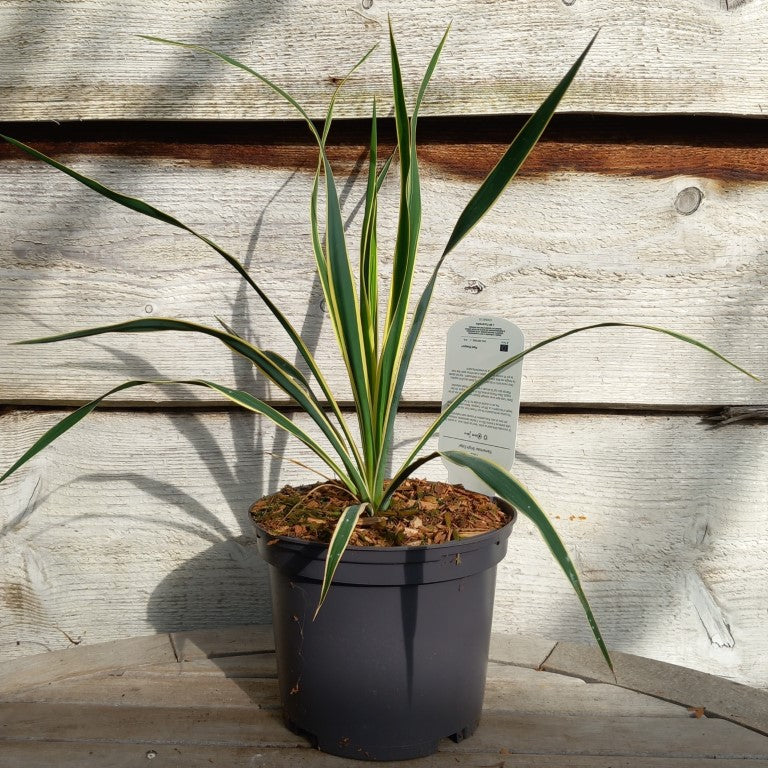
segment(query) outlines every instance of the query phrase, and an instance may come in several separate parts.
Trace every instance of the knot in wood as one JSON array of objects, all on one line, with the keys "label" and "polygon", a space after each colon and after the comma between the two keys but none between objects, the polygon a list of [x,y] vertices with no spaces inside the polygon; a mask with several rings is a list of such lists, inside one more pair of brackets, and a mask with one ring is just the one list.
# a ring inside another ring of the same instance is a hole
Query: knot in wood
[{"label": "knot in wood", "polygon": [[487,287],[482,281],[473,279],[468,281],[464,288],[465,291],[476,295],[483,291]]}]

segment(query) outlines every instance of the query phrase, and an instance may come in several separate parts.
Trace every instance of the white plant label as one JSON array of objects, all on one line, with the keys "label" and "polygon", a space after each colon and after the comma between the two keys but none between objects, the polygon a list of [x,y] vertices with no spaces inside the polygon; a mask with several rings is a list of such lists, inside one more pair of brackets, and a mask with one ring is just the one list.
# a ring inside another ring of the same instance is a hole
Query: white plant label
[{"label": "white plant label", "polygon": [[[455,450],[486,458],[509,470],[513,464],[520,399],[522,364],[522,360],[492,378],[469,396],[440,426],[438,447],[442,451]],[[521,330],[510,321],[500,318],[480,316],[461,319],[452,325],[447,335],[445,371],[442,401],[443,409],[459,394],[476,380],[493,368],[523,350],[524,339]],[[469,490],[492,495],[492,490],[468,469],[444,460],[448,473],[448,482],[462,485]]]}]

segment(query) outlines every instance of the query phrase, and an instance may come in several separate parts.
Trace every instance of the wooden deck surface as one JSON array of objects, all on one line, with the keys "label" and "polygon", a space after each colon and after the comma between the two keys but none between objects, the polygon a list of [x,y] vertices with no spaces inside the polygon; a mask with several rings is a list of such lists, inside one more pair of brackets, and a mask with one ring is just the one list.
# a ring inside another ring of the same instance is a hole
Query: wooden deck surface
[{"label": "wooden deck surface", "polygon": [[[355,766],[362,764],[321,754],[283,726],[279,710],[271,626],[252,626],[141,637],[23,658],[0,665],[0,764],[4,768],[168,766],[224,766],[258,768]],[[768,768],[768,693],[684,668],[624,654],[615,654],[617,681],[608,681],[592,648],[508,635],[495,635],[492,643],[484,717],[475,736],[457,745],[445,739],[435,757],[386,765],[516,768],[547,766],[551,768],[733,768],[737,765]]]}]

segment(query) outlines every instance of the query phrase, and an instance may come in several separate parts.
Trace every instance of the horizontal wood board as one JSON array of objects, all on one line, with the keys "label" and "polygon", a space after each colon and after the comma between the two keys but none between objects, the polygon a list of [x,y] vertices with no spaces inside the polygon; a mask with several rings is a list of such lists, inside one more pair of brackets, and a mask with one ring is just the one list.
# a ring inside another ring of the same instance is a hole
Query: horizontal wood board
[{"label": "horizontal wood board", "polygon": [[7,0],[0,7],[0,26],[5,32],[0,55],[0,97],[5,119],[26,120],[134,119],[287,119],[296,115],[255,80],[220,63],[136,38],[142,33],[213,46],[252,65],[288,89],[316,117],[321,116],[336,84],[363,53],[378,42],[379,48],[349,84],[337,111],[348,118],[368,114],[374,96],[385,114],[391,104],[387,46],[387,17],[391,16],[398,36],[406,84],[412,94],[448,22],[453,22],[450,38],[425,104],[425,112],[438,115],[530,112],[545,96],[598,29],[601,34],[564,107],[571,111],[764,114],[768,69],[761,54],[768,42],[768,9],[764,3],[706,0],[563,2],[477,2],[461,0],[419,5],[402,0],[370,3],[309,0],[287,4],[185,1],[183,14],[175,6],[126,0],[117,15],[105,0]]},{"label": "horizontal wood board", "polygon": [[[284,749],[257,747],[178,745],[159,751],[154,743],[122,744],[74,743],[65,741],[35,742],[9,740],[3,745],[7,768],[27,768],[34,761],[45,768],[79,768],[87,765],[102,768],[129,768],[137,763],[143,764],[150,752],[162,758],[162,765],[178,768],[337,768],[344,766],[352,768],[359,763],[324,754],[311,749]],[[576,755],[500,755],[497,749],[490,752],[463,753],[458,764],[454,755],[451,759],[458,768],[486,768],[490,766],[508,768],[745,768],[768,768],[768,760],[750,759],[694,758]],[[387,768],[444,768],[447,756],[439,753],[431,757],[393,763],[379,763]]]},{"label": "horizontal wood board", "polygon": [[[693,334],[762,376],[768,374],[768,265],[763,215],[768,205],[768,147],[755,126],[748,127],[744,146],[730,146],[710,130],[701,139],[658,135],[658,128],[630,131],[630,144],[611,123],[591,139],[586,122],[577,127],[565,125],[533,153],[529,169],[510,186],[492,213],[445,262],[404,397],[413,403],[436,403],[441,396],[445,328],[467,314],[496,314],[514,319],[532,343],[578,325],[615,320],[653,324]],[[214,325],[216,314],[258,343],[295,358],[285,336],[260,302],[215,253],[184,233],[114,205],[53,170],[3,150],[0,159],[0,343],[137,317],[174,316]],[[180,143],[158,138],[145,126],[132,141],[115,125],[97,140],[71,130],[41,143],[44,149],[109,185],[145,199],[213,238],[245,262],[264,289],[304,334],[340,397],[350,397],[312,265],[307,208],[316,153],[294,130],[282,141],[275,126],[248,144],[248,127],[239,126],[222,146],[210,124],[198,134],[187,125]],[[693,408],[768,402],[767,390],[700,351],[650,332],[608,330],[576,336],[533,355],[523,367],[523,401],[527,404],[663,406]],[[253,379],[250,367],[210,340],[172,334],[141,334],[37,347],[4,347],[0,367],[0,402],[19,404],[82,402],[126,378],[206,378],[249,387],[278,402],[282,394]],[[477,135],[470,126],[430,125],[423,148],[422,179],[425,212],[416,287],[424,286],[464,202],[503,151],[503,140],[515,131],[501,121]],[[352,253],[356,252],[363,193],[363,128],[343,129],[333,159],[339,168],[343,206]],[[394,171],[383,187],[380,216],[380,252],[385,275],[394,234],[398,182]],[[216,397],[200,391],[132,390],[125,402],[213,403]]]},{"label": "horizontal wood board", "polygon": [[[598,716],[594,717],[560,715],[548,716],[488,711],[484,715],[476,732],[471,738],[456,744],[446,740],[440,743],[440,750],[460,763],[459,755],[481,751],[502,754],[566,754],[664,757],[679,758],[768,759],[768,738],[723,720],[703,718]],[[81,704],[75,707],[69,704],[0,702],[0,714],[3,720],[2,735],[11,742],[20,740],[94,742],[147,743],[159,750],[181,744],[230,747],[258,746],[290,749],[307,746],[306,740],[284,727],[279,711],[227,707],[189,708],[179,703],[174,707],[122,707]]]},{"label": "horizontal wood board", "polygon": [[[269,621],[267,571],[256,556],[245,511],[254,499],[289,482],[310,482],[315,478],[280,456],[315,464],[303,449],[276,436],[272,428],[245,415],[222,413],[96,412],[0,487],[0,649],[4,658],[151,632]],[[763,601],[766,572],[761,521],[768,492],[768,434],[759,424],[736,424],[712,430],[695,416],[530,415],[521,418],[516,471],[548,511],[571,552],[608,642],[613,648],[697,668],[749,684],[768,686]],[[495,627],[500,631],[588,642],[591,634],[574,595],[534,529],[522,519],[511,537],[509,554],[499,567]],[[10,412],[0,417],[0,466],[6,466],[61,413]],[[414,412],[401,418],[397,449],[400,458],[430,418]],[[434,462],[428,476],[444,477],[444,467]]]},{"label": "horizontal wood board", "polygon": [[[153,673],[155,665],[143,666],[138,671],[118,669],[109,674],[94,675],[35,687],[26,687],[18,692],[0,692],[0,699],[5,702],[83,705],[97,703],[104,706],[176,708],[183,701],[189,709],[223,708],[258,709],[278,709],[280,705],[274,656],[270,654],[272,665],[269,676],[252,678],[231,678],[226,667],[218,676],[191,674],[186,663],[176,664],[180,669],[176,673],[170,665],[165,666],[165,674]],[[583,716],[691,718],[691,712],[685,707],[611,685],[590,685],[574,678],[516,667],[490,664],[484,704],[486,710],[523,714]],[[212,660],[212,668],[230,659],[258,659],[262,654],[247,656]],[[35,656],[39,665],[45,666],[45,657]]]},{"label": "horizontal wood board", "polygon": [[[248,747],[261,750],[251,756],[251,763],[325,765],[326,757],[311,750],[279,723],[273,655],[253,652],[245,656],[219,656],[252,645],[252,651],[269,647],[270,625],[254,625],[145,637],[32,657],[2,665],[2,671],[37,663],[38,684],[0,689],[0,748],[14,763],[25,755],[40,765],[57,747],[67,761],[78,755],[78,744],[94,747],[87,757],[107,765],[127,764],[144,749],[143,759],[175,760],[191,745],[200,749],[191,764],[207,755],[211,745],[221,749],[218,756],[240,764]],[[504,646],[508,663],[490,662],[483,717],[476,735],[457,746],[446,740],[439,745],[440,756],[458,765],[476,765],[478,755],[503,755],[502,762],[524,758],[527,766],[547,765],[545,756],[559,756],[561,766],[583,765],[579,758],[591,757],[596,765],[604,765],[599,756],[613,756],[613,767],[649,768],[657,757],[685,767],[698,758],[700,766],[711,760],[762,761],[768,741],[764,735],[745,730],[732,722],[705,717],[689,706],[668,703],[639,692],[656,684],[652,676],[636,680],[637,692],[608,684],[588,684],[576,678],[515,666],[516,648],[523,650],[522,662],[526,665],[533,638],[494,636],[494,647]],[[182,654],[175,663],[156,658],[153,663],[136,655],[142,644],[154,648],[170,643],[175,647],[189,645],[191,655],[208,654],[211,666],[222,665],[218,678],[190,673]],[[710,694],[697,701],[708,710],[712,698],[718,699],[717,678],[678,667],[668,667],[668,674]],[[268,679],[231,677],[224,662],[262,657],[270,659],[273,669]],[[646,659],[619,654],[623,669],[655,664]],[[88,659],[107,660],[111,653],[113,668],[88,669]],[[763,702],[765,694],[745,688],[757,704]],[[66,661],[72,677],[61,680],[62,661]],[[572,654],[572,674],[579,674],[578,658]],[[47,670],[52,681],[40,686]]]},{"label": "horizontal wood board", "polygon": [[563,674],[574,674],[590,682],[602,680],[633,689],[640,687],[650,694],[671,702],[686,703],[695,714],[721,717],[737,724],[744,725],[763,735],[768,735],[768,696],[765,691],[709,675],[700,675],[685,668],[650,659],[619,653],[613,654],[614,672],[610,671],[593,649],[566,643],[559,643],[551,655],[541,666],[547,670]]}]

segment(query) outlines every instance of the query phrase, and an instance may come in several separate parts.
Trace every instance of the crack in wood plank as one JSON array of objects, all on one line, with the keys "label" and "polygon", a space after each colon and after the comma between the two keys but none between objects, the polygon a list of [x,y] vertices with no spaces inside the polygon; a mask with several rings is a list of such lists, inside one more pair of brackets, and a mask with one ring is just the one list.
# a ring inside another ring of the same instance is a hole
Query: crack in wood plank
[{"label": "crack in wood plank", "polygon": [[685,579],[685,590],[688,598],[693,606],[710,641],[716,647],[733,649],[736,644],[722,608],[718,605],[712,590],[697,571],[687,572]]}]

